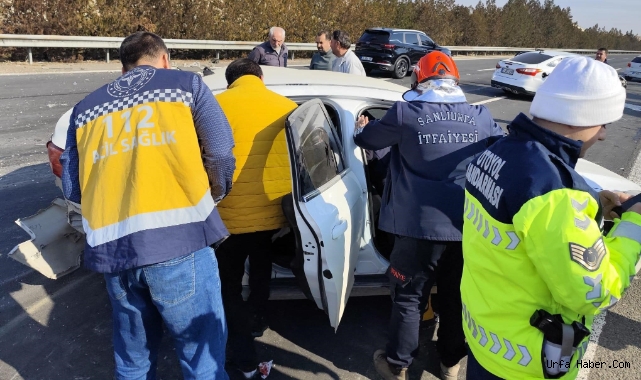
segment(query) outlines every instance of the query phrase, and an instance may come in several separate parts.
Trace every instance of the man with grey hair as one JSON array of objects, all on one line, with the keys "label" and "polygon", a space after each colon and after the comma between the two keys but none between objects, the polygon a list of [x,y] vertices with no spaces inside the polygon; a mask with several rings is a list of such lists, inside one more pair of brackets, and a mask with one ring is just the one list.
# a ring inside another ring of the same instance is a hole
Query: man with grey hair
[{"label": "man with grey hair", "polygon": [[364,67],[356,55],[350,50],[351,44],[350,37],[347,32],[340,30],[336,30],[332,33],[332,37],[330,45],[332,51],[337,58],[334,61],[332,65],[332,71],[353,74],[365,76],[366,75]]},{"label": "man with grey hair", "polygon": [[323,30],[318,33],[315,41],[318,52],[314,53],[311,60],[309,68],[311,70],[327,70],[331,71],[333,62],[336,58],[332,51],[330,44],[331,44],[331,32],[327,30]]},{"label": "man with grey hair", "polygon": [[255,47],[248,56],[249,59],[261,65],[281,67],[287,67],[288,49],[284,43],[285,37],[285,31],[283,28],[274,26],[269,29],[268,41],[265,42]]}]

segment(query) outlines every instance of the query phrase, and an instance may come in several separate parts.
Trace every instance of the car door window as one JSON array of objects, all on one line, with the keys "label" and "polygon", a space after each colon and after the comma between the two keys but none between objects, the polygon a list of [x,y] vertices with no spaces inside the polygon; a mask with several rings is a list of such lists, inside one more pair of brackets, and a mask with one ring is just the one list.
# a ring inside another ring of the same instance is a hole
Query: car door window
[{"label": "car door window", "polygon": [[398,43],[403,43],[403,37],[402,33],[393,32],[390,36],[389,41],[391,44]]},{"label": "car door window", "polygon": [[320,188],[342,172],[345,168],[341,145],[331,120],[319,100],[318,106],[300,109],[295,118],[290,121],[292,132],[299,137],[296,154],[297,170],[297,176],[303,200],[308,200],[315,196]]},{"label": "car door window", "polygon": [[416,33],[405,33],[405,42],[406,44],[419,45],[419,41],[418,36]]},{"label": "car door window", "polygon": [[428,37],[425,35],[419,35],[421,41],[421,45],[427,47],[432,47],[435,45],[433,41]]}]

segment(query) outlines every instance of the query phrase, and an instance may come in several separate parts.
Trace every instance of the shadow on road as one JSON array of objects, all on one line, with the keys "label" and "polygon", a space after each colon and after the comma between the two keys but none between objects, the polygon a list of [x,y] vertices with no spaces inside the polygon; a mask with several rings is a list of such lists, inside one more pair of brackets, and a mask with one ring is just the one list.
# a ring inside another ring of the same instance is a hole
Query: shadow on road
[{"label": "shadow on road", "polygon": [[[377,296],[350,298],[340,325],[335,333],[331,327],[327,316],[310,301],[305,300],[295,301],[272,301],[269,319],[270,329],[278,333],[281,337],[308,352],[330,362],[340,369],[373,379],[378,378],[373,366],[372,358],[375,350],[386,347],[387,331],[392,302],[388,296]],[[424,371],[438,375],[439,362],[434,343],[432,339],[434,328],[422,328],[421,332],[419,357],[410,368],[410,378],[420,378]],[[277,365],[302,369],[316,374],[313,367],[315,363],[302,363],[296,358],[300,355],[282,350],[274,351],[270,346],[260,348],[261,358],[274,360]],[[274,377],[275,380],[289,377]]]}]

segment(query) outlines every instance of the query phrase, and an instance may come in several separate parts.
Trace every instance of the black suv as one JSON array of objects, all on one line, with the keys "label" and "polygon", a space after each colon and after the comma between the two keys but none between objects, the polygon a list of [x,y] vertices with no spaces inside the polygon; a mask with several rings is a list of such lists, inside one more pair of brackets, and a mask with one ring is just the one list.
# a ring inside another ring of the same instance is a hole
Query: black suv
[{"label": "black suv", "polygon": [[366,30],[362,35],[356,44],[355,53],[359,58],[368,74],[374,69],[392,71],[392,75],[398,79],[405,77],[418,61],[422,57],[430,51],[437,50],[452,55],[449,49],[439,46],[428,36],[423,32],[415,30],[384,28],[372,28]]}]

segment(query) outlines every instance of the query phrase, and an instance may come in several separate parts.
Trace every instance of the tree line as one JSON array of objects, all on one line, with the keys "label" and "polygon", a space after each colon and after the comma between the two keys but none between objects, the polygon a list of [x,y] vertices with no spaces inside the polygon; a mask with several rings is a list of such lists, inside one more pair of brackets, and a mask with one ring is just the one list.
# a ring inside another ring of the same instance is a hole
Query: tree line
[{"label": "tree line", "polygon": [[[380,26],[423,30],[440,45],[473,46],[500,46],[538,48],[576,48],[595,49],[602,46],[611,49],[641,50],[641,40],[631,31],[624,32],[616,28],[608,30],[598,24],[583,30],[573,19],[570,8],[562,8],[550,0],[510,0],[502,7],[497,6],[495,0],[480,1],[474,8],[459,5],[453,0],[242,0],[0,0],[0,33],[88,36],[115,36],[122,37],[139,30],[155,32],[164,38],[239,41],[264,41],[270,27],[276,25],[286,29],[286,42],[313,42],[319,30],[345,29],[355,42],[366,28]],[[39,49],[46,59],[58,59],[70,54],[68,49]],[[1,56],[16,56],[22,49],[0,49]],[[202,50],[191,54],[214,54]],[[75,49],[73,54],[82,54],[84,49]],[[83,54],[92,55],[91,50],[87,49]]]}]

